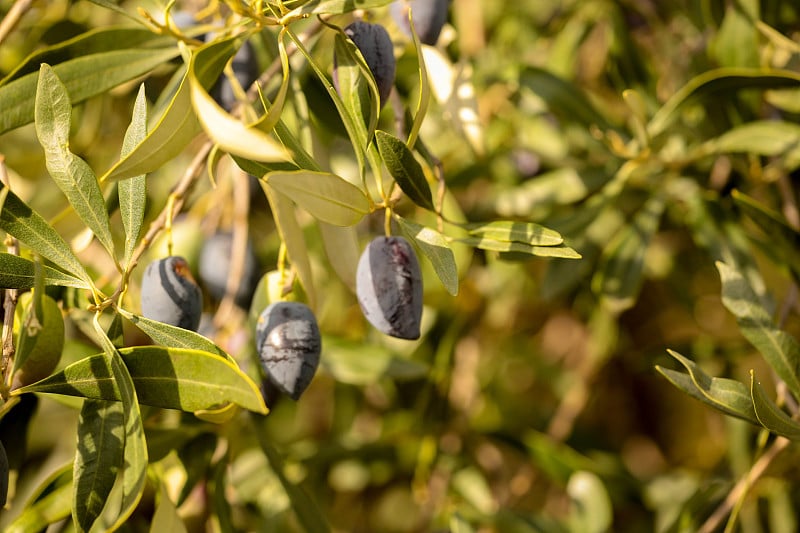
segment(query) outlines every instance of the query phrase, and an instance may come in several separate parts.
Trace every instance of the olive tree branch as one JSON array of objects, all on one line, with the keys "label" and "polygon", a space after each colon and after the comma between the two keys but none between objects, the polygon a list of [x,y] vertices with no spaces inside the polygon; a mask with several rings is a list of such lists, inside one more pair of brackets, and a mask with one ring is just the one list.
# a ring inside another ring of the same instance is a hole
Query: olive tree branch
[{"label": "olive tree branch", "polygon": [[0,45],[4,41],[7,36],[11,33],[23,15],[33,5],[33,0],[17,0],[0,23]]}]

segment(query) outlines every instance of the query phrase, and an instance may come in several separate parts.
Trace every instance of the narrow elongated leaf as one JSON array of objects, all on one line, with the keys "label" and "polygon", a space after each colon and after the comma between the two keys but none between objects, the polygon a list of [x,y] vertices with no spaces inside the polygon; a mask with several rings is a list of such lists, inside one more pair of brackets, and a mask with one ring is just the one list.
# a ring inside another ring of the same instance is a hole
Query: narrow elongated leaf
[{"label": "narrow elongated leaf", "polygon": [[[258,413],[266,413],[266,408],[257,386],[231,362],[215,353],[183,348],[168,348],[157,346],[138,346],[118,350],[121,358],[130,375],[140,402],[145,405],[188,411],[212,409],[231,402]],[[114,380],[109,366],[104,364],[100,354],[76,362],[53,376],[15,392],[33,392],[61,394],[108,400],[120,400],[120,393],[114,385]]]},{"label": "narrow elongated leaf", "polygon": [[404,233],[420,248],[425,256],[430,260],[437,275],[448,293],[454,296],[458,293],[458,273],[454,255],[446,238],[441,234],[431,228],[423,226],[397,216],[395,217]]},{"label": "narrow elongated leaf", "polygon": [[315,307],[316,297],[308,252],[302,229],[297,221],[294,205],[288,197],[270,187],[262,180],[262,185],[268,200],[281,240],[286,247],[288,257],[298,276],[308,297],[311,309]]},{"label": "narrow elongated leaf", "polygon": [[154,533],[159,532],[182,533],[187,533],[186,527],[178,513],[174,502],[170,498],[166,486],[162,483],[160,486],[158,502],[152,519],[150,532]]},{"label": "narrow elongated leaf", "polygon": [[[113,382],[113,387],[103,384],[104,388],[117,389],[124,418],[124,443],[122,467],[122,497],[119,514],[115,522],[111,525],[110,530],[115,530],[126,522],[140,501],[145,485],[148,460],[145,436],[137,394],[130,374],[117,349],[99,323],[99,314],[95,314],[93,321],[94,331],[105,352],[99,356],[102,360],[96,367],[109,369]],[[121,326],[116,316],[111,329]]]},{"label": "narrow elongated leaf", "polygon": [[367,64],[361,51],[343,31],[338,31],[334,40],[334,55],[336,63],[335,73],[337,88],[344,106],[350,114],[359,130],[359,135],[367,142],[372,136],[377,126],[378,117],[380,112],[380,98],[378,88],[372,72]]},{"label": "narrow elongated leaf", "polygon": [[0,212],[0,229],[14,236],[32,250],[83,281],[89,286],[93,286],[91,279],[81,263],[61,236],[37,213],[12,192],[8,191],[6,199]]},{"label": "narrow elongated leaf", "polygon": [[286,161],[291,158],[286,149],[255,125],[249,126],[229,114],[213,100],[207,91],[221,73],[227,60],[233,55],[247,35],[243,35],[210,43],[197,50],[191,59],[188,71],[191,98],[196,114],[203,128],[212,140],[227,152],[256,161]]},{"label": "narrow elongated leaf", "polygon": [[[0,288],[27,289],[34,287],[35,265],[33,261],[0,251]],[[63,286],[88,289],[89,285],[84,281],[76,277],[47,266],[42,266],[45,285]]]},{"label": "narrow elongated leaf", "polygon": [[725,92],[746,89],[769,89],[792,88],[800,87],[800,73],[783,70],[766,70],[759,68],[720,68],[704,72],[691,79],[662,106],[654,115],[647,126],[648,135],[655,137],[666,131],[671,124],[678,119],[684,106],[690,103]]},{"label": "narrow elongated leaf", "polygon": [[511,221],[495,221],[495,222],[467,224],[463,225],[470,235],[499,241],[512,242],[517,242],[534,246],[556,246],[563,243],[563,237],[556,231],[534,223]]},{"label": "narrow elongated leaf", "polygon": [[766,156],[785,156],[792,165],[797,164],[800,157],[800,125],[784,121],[772,120],[750,122],[734,127],[718,137],[710,141],[708,146],[716,152],[722,153],[739,152],[755,154]]},{"label": "narrow elongated leaf", "polygon": [[758,350],[776,373],[787,385],[789,389],[796,397],[800,397],[800,345],[794,337],[776,326],[767,310],[762,306],[758,297],[746,280],[737,270],[721,262],[717,262],[716,265],[722,281],[722,300],[725,307],[736,316],[741,332]]},{"label": "narrow elongated leaf", "polygon": [[656,366],[657,371],[677,387],[692,397],[726,414],[740,418],[756,425],[760,423],[753,408],[753,403],[748,388],[745,384],[735,380],[724,378],[712,377],[703,372],[694,362],[674,351],[667,350],[669,354],[681,363],[687,370],[688,374],[671,370]]},{"label": "narrow elongated leaf", "polygon": [[39,141],[44,148],[47,169],[81,219],[93,232],[112,257],[114,256],[114,246],[104,199],[95,174],[84,160],[74,155],[69,149],[69,134],[71,122],[71,106],[66,88],[49,65],[43,64],[40,70],[37,88],[35,107],[36,130]]},{"label": "narrow elongated leaf", "polygon": [[299,7],[291,11],[282,18],[285,20],[291,20],[297,18],[303,18],[309,15],[316,14],[342,14],[362,9],[366,10],[384,6],[390,3],[393,0],[310,0]]},{"label": "narrow elongated leaf", "polygon": [[[125,229],[125,250],[124,261],[126,265],[129,263],[134,251],[137,247],[143,221],[146,204],[146,176],[144,174],[123,180],[118,183],[118,194],[123,225]],[[147,137],[147,104],[144,84],[142,84],[135,102],[131,121],[124,138],[121,153],[123,158]]]},{"label": "narrow elongated leaf", "polygon": [[375,135],[377,147],[390,173],[402,190],[413,202],[421,207],[431,210],[435,210],[430,189],[421,166],[416,160],[412,152],[401,140],[386,132],[378,130]]},{"label": "narrow elongated leaf", "polygon": [[184,348],[213,353],[234,363],[232,357],[207,338],[195,332],[149,319],[143,316],[133,314],[119,307],[119,313],[149,336],[156,342],[167,347]]},{"label": "narrow elongated leaf", "polygon": [[761,385],[756,379],[753,371],[751,371],[751,388],[752,400],[756,415],[762,426],[774,433],[795,441],[800,440],[800,423],[790,417],[775,404],[769,397]]},{"label": "narrow elongated leaf", "polygon": [[431,93],[429,78],[425,58],[424,48],[418,37],[412,17],[412,11],[408,10],[409,25],[412,35],[412,39],[417,56],[419,77],[419,95],[412,125],[408,137],[407,145],[409,149],[413,149],[415,144],[429,105]]},{"label": "narrow elongated leaf", "polygon": [[370,210],[369,200],[364,192],[356,186],[337,175],[325,172],[315,172],[303,170],[291,172],[271,172],[265,176],[265,180],[268,185],[289,198],[316,218],[329,224],[340,226],[352,226],[362,219]]},{"label": "narrow elongated leaf", "polygon": [[121,403],[98,400],[86,400],[83,405],[78,425],[78,445],[74,464],[73,517],[80,530],[89,531],[96,520],[101,515],[115,482],[122,463],[125,440],[124,427],[124,416]]},{"label": "narrow elongated leaf", "polygon": [[156,170],[179,154],[202,130],[201,126],[192,107],[188,68],[176,93],[171,100],[165,112],[143,140],[111,167],[99,180],[103,181],[113,179],[125,179],[149,173]]},{"label": "narrow elongated leaf", "polygon": [[113,50],[121,50],[148,49],[155,50],[173,47],[175,43],[174,37],[156,34],[148,29],[137,26],[112,26],[106,27],[94,28],[72,38],[35,51],[23,60],[7,75],[0,82],[0,87],[27,74],[39,72],[41,63],[58,64],[87,55],[93,54],[106,53]]},{"label": "narrow elongated leaf", "polygon": [[533,246],[517,242],[501,241],[484,237],[467,237],[458,239],[459,242],[478,248],[490,251],[519,253],[544,257],[551,257],[571,259],[578,259],[582,257],[577,251],[565,245],[547,246]]},{"label": "narrow elongated leaf", "polygon": [[602,296],[605,304],[615,311],[622,311],[634,305],[643,281],[642,277],[645,256],[649,242],[658,229],[659,221],[665,205],[664,198],[654,195],[635,216],[632,224],[625,226],[612,240],[603,253],[600,266],[592,282],[593,289]]},{"label": "narrow elongated leaf", "polygon": [[[64,84],[69,94],[70,101],[74,105],[149,72],[155,68],[162,65],[179,54],[178,48],[173,46],[165,49],[136,49],[116,50],[82,56],[59,64],[53,67],[54,72]],[[37,72],[25,75],[0,87],[0,135],[10,130],[34,121],[35,97],[39,74]]]}]

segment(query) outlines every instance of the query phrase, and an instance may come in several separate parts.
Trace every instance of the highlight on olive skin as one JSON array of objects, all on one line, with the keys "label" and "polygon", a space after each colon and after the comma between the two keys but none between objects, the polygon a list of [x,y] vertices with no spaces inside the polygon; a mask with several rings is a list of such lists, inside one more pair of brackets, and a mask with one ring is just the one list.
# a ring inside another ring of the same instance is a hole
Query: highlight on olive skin
[{"label": "highlight on olive skin", "polygon": [[408,241],[402,236],[376,237],[367,245],[358,262],[356,276],[356,289],[358,301],[365,317],[376,329],[388,335],[403,339],[413,340],[419,338],[423,301],[423,288],[420,266],[415,252]]},{"label": "highlight on olive skin", "polygon": [[399,27],[407,36],[412,36],[408,13],[410,9],[415,30],[421,43],[429,45],[435,45],[447,20],[449,0],[398,0],[390,6],[390,13]]},{"label": "highlight on olive skin", "polygon": [[147,318],[192,331],[196,331],[199,324],[203,305],[202,294],[199,287],[192,276],[189,266],[184,258],[177,256],[170,256],[150,263],[145,270],[142,280],[141,289],[141,302],[142,314]]},{"label": "highlight on olive skin", "polygon": [[297,302],[276,302],[269,305],[259,316],[256,327],[256,346],[262,369],[271,383],[294,400],[298,400],[312,380],[319,364],[321,349],[321,337],[315,316],[307,305]]},{"label": "highlight on olive skin", "polygon": [[[381,108],[388,99],[395,81],[396,61],[394,55],[393,44],[389,35],[385,28],[379,24],[375,24],[362,21],[356,21],[345,27],[344,32],[353,42],[361,53],[375,80],[379,92]],[[336,55],[334,53],[334,66],[333,77],[334,85],[338,91],[339,85],[337,70],[338,62]]]}]

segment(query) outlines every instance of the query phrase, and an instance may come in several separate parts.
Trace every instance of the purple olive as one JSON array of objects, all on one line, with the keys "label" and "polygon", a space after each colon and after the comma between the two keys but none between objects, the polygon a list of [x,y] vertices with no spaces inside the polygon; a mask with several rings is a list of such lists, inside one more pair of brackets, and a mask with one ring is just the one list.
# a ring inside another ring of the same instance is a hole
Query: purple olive
[{"label": "purple olive", "polygon": [[[396,65],[392,41],[387,31],[383,26],[362,21],[356,21],[345,27],[344,32],[353,42],[360,51],[375,80],[378,89],[381,108],[388,99],[394,84]],[[337,73],[338,61],[334,53],[334,71],[333,75],[334,83],[338,91],[338,77]]]},{"label": "purple olive", "polygon": [[309,307],[299,302],[276,302],[268,306],[259,316],[256,327],[256,345],[262,367],[270,382],[293,399],[297,401],[310,383],[318,367],[321,350],[321,337],[315,317]]},{"label": "purple olive", "polygon": [[419,338],[422,309],[423,286],[420,267],[416,254],[408,241],[401,236],[377,237],[369,243],[359,259],[356,275],[356,292],[361,309],[367,319],[376,329],[390,336],[411,340]]},{"label": "purple olive", "polygon": [[166,258],[153,261],[146,268],[142,279],[141,292],[141,302],[142,314],[147,318],[189,330],[196,331],[198,327],[202,310],[202,293],[192,276],[188,263],[180,256],[171,256]]},{"label": "purple olive", "polygon": [[435,45],[443,27],[447,20],[449,0],[398,0],[389,8],[395,21],[403,32],[411,37],[411,32],[408,15],[409,7],[411,10],[414,27],[421,42],[428,45]]},{"label": "purple olive", "polygon": [[[221,301],[225,295],[228,278],[231,266],[233,250],[233,235],[229,232],[220,232],[205,240],[200,253],[199,264],[199,279],[210,295],[217,301]],[[243,309],[249,308],[255,290],[260,277],[258,260],[250,241],[246,244],[243,268],[234,296],[234,303]]]}]

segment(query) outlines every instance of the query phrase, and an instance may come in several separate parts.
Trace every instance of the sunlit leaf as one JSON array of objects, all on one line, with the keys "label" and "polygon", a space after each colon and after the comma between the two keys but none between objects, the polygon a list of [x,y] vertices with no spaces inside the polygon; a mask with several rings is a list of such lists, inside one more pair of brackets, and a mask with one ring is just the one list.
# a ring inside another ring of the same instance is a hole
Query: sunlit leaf
[{"label": "sunlit leaf", "polygon": [[556,246],[563,243],[563,237],[556,231],[534,223],[511,221],[495,221],[484,223],[474,223],[463,225],[470,235],[505,242],[517,242],[534,246]]},{"label": "sunlit leaf", "polygon": [[577,251],[565,245],[545,246],[533,246],[517,242],[500,241],[486,237],[467,237],[456,240],[459,242],[478,248],[490,251],[503,252],[509,252],[532,255],[543,257],[551,257],[573,259],[578,259],[582,257]]},{"label": "sunlit leaf", "polygon": [[[166,49],[143,49],[117,50],[81,56],[54,66],[53,70],[67,89],[71,103],[75,105],[91,97],[105,92],[112,88],[149,72],[155,68],[162,65],[179,54],[178,48],[174,46]],[[35,97],[39,74],[35,72],[23,76],[0,87],[0,134],[34,121]]]},{"label": "sunlit leaf", "polygon": [[119,310],[120,315],[140,329],[156,342],[166,347],[183,348],[198,350],[211,353],[233,362],[232,357],[207,338],[193,331],[152,320],[140,315],[136,315],[121,308]]},{"label": "sunlit leaf", "polygon": [[289,198],[316,218],[326,223],[341,226],[350,226],[356,224],[366,214],[370,211],[369,199],[363,191],[343,178],[330,173],[301,170],[292,172],[271,172],[265,176],[265,180],[268,185]]},{"label": "sunlit leaf", "polygon": [[125,439],[124,428],[124,416],[121,403],[87,399],[84,403],[78,423],[78,441],[73,474],[74,481],[73,498],[73,516],[81,531],[89,531],[102,512],[111,492],[122,464]]},{"label": "sunlit leaf", "polygon": [[[35,265],[31,260],[4,252],[0,252],[0,288],[28,289],[34,286]],[[45,265],[42,266],[45,284],[88,289],[89,285],[83,280]]]},{"label": "sunlit leaf", "polygon": [[359,246],[357,233],[354,226],[336,226],[319,221],[319,226],[323,243],[328,259],[337,275],[351,291],[355,294],[357,265],[361,252]]},{"label": "sunlit leaf", "polygon": [[458,292],[458,272],[454,254],[446,238],[441,234],[431,228],[417,224],[398,216],[396,218],[402,230],[422,251],[425,256],[430,260],[434,270],[448,293],[455,296]]},{"label": "sunlit leaf", "polygon": [[113,179],[126,179],[153,172],[182,152],[185,147],[201,132],[202,128],[196,116],[192,106],[188,68],[176,93],[172,98],[165,112],[144,139],[117,161],[99,180],[103,181]]},{"label": "sunlit leaf", "polygon": [[771,400],[762,386],[757,380],[753,371],[751,371],[751,389],[752,399],[756,415],[759,421],[764,427],[772,432],[790,439],[796,441],[800,440],[800,422],[792,418],[783,411]]},{"label": "sunlit leaf", "polygon": [[164,483],[160,485],[159,495],[151,524],[151,531],[155,532],[159,531],[175,533],[186,533],[187,530],[177,511],[175,504],[170,498]]},{"label": "sunlit leaf", "polygon": [[360,139],[365,143],[372,138],[376,128],[380,109],[380,101],[379,92],[373,74],[366,63],[361,51],[343,31],[338,31],[334,38],[335,78],[339,95],[344,106],[357,127]]},{"label": "sunlit leaf", "polygon": [[779,377],[784,381],[795,396],[800,397],[800,345],[795,337],[777,327],[770,314],[762,305],[758,297],[742,274],[732,267],[720,262],[716,263],[722,283],[722,300],[724,305],[736,318],[742,333],[758,350]]},{"label": "sunlit leaf", "polygon": [[421,166],[416,160],[412,152],[401,140],[386,132],[379,130],[375,133],[376,144],[389,172],[406,195],[416,204],[430,210],[434,210],[432,195],[424,173]]},{"label": "sunlit leaf", "polygon": [[33,210],[11,191],[9,191],[0,214],[0,229],[12,235],[31,249],[52,262],[57,266],[83,280],[88,286],[92,286],[92,281],[84,267],[61,236],[37,213]]},{"label": "sunlit leaf", "polygon": [[[118,182],[118,193],[123,226],[125,230],[125,264],[128,264],[138,244],[138,240],[141,230],[146,204],[146,175],[139,175]],[[124,157],[133,150],[135,146],[142,142],[147,134],[147,103],[145,93],[145,87],[142,83],[135,102],[131,122],[126,132],[120,156]]]},{"label": "sunlit leaf", "polygon": [[754,424],[760,424],[754,411],[749,389],[745,384],[735,380],[710,376],[705,373],[693,362],[675,351],[667,350],[669,354],[681,363],[687,370],[688,374],[671,370],[656,366],[657,371],[677,387],[692,397],[726,414],[740,418]]},{"label": "sunlit leaf", "polygon": [[575,533],[603,533],[610,530],[613,519],[613,509],[610,497],[600,477],[589,471],[577,471],[570,476],[566,489],[571,501],[571,511],[569,516],[570,532]]},{"label": "sunlit leaf", "polygon": [[385,6],[393,0],[310,0],[299,7],[291,11],[283,17],[285,21],[314,14],[341,14],[351,12],[355,10],[365,10]]},{"label": "sunlit leaf", "polygon": [[66,89],[49,65],[43,64],[40,70],[37,88],[35,107],[36,132],[40,143],[44,148],[46,165],[50,175],[65,195],[79,217],[93,232],[112,257],[114,256],[114,246],[104,199],[94,172],[84,160],[74,155],[69,149],[69,135],[71,123],[71,106]]}]

